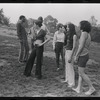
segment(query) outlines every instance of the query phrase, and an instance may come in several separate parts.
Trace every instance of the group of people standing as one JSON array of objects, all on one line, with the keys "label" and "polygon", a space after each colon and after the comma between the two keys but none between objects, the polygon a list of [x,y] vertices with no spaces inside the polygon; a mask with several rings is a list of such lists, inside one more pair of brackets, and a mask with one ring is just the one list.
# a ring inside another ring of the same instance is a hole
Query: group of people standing
[{"label": "group of people standing", "polygon": [[[86,95],[90,95],[95,92],[95,88],[93,87],[92,83],[89,78],[85,73],[84,71],[86,67],[86,64],[89,58],[89,47],[91,43],[91,38],[90,33],[91,29],[91,25],[88,21],[84,20],[79,23],[79,27],[81,31],[81,34],[78,36],[75,29],[75,25],[74,24],[70,22],[65,25],[64,25],[60,23],[57,26],[57,30],[54,35],[52,44],[54,52],[55,52],[56,60],[57,71],[60,70],[60,63],[59,65],[60,59],[60,54],[62,58],[62,64],[65,69],[65,80],[62,82],[66,82],[70,88],[78,93],[80,93],[82,90],[82,81],[84,80],[89,86],[89,90],[86,92],[85,93]],[[42,69],[43,58],[44,44],[51,40],[51,38],[46,35],[50,33],[46,27],[43,23],[43,19],[44,18],[40,17],[35,21],[33,23],[33,27],[31,28],[29,33],[27,33],[23,25],[23,22],[24,24],[26,18],[23,15],[19,17],[20,21],[17,24],[17,31],[18,37],[20,41],[21,49],[19,56],[19,63],[26,62],[25,70],[24,71],[24,75],[28,77],[29,76],[31,76],[31,72],[34,64],[35,58],[36,60],[35,76],[37,79],[41,79],[42,77],[42,73],[41,69]],[[78,85],[76,88],[75,79],[74,65],[78,65],[78,70],[79,76],[78,81]],[[29,48],[28,44],[27,35],[29,35],[32,34],[31,39],[31,53],[29,56]],[[78,47],[78,49],[76,49],[77,45],[77,42],[79,42]],[[24,54],[25,51],[25,56]]]}]

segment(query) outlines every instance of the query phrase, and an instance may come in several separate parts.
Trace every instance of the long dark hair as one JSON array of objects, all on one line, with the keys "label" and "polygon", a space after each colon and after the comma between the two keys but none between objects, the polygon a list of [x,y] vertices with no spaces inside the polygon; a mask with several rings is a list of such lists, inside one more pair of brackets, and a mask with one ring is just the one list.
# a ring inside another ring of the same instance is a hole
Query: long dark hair
[{"label": "long dark hair", "polygon": [[76,35],[75,25],[71,23],[68,23],[69,31],[68,29],[67,34],[68,32],[67,37],[72,40],[74,35]]}]

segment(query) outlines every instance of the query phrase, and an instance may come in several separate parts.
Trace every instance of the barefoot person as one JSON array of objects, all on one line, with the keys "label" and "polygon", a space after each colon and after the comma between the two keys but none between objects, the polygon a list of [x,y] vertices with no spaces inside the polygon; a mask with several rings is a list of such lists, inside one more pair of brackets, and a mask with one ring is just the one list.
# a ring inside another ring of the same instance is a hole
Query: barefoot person
[{"label": "barefoot person", "polygon": [[78,93],[82,92],[81,91],[82,85],[82,80],[83,80],[88,84],[89,88],[90,89],[86,92],[84,93],[87,95],[91,95],[95,90],[95,89],[92,84],[89,78],[85,73],[84,71],[86,67],[86,64],[89,59],[89,48],[91,41],[90,30],[91,32],[91,26],[89,22],[84,20],[85,21],[81,21],[80,24],[80,26],[81,34],[79,42],[79,46],[76,54],[74,60],[75,63],[78,64],[78,71],[79,75],[78,84],[77,88],[71,88]]},{"label": "barefoot person", "polygon": [[72,60],[73,56],[75,52],[76,47],[77,37],[75,29],[75,25],[71,23],[68,23],[67,26],[67,43],[65,47],[66,48],[65,55],[65,81],[63,81],[68,83],[68,87],[73,87],[75,84],[75,78],[73,65]]},{"label": "barefoot person", "polygon": [[57,26],[57,30],[54,35],[53,40],[53,49],[55,52],[56,56],[56,60],[57,70],[59,70],[59,60],[61,54],[62,60],[63,65],[64,67],[64,62],[63,49],[65,37],[64,31],[64,27],[60,22]]},{"label": "barefoot person", "polygon": [[41,30],[42,23],[41,22],[37,20],[35,23],[37,31],[37,35],[35,40],[34,43],[34,47],[31,53],[25,68],[24,75],[28,76],[27,77],[31,75],[31,71],[34,64],[35,57],[36,59],[36,63],[35,76],[36,78],[41,79],[42,77],[42,68],[41,70],[42,66],[42,60],[41,60],[43,56],[43,47],[45,46],[42,46],[50,40],[50,38],[49,38],[45,40],[46,33],[42,28]]},{"label": "barefoot person", "polygon": [[29,49],[27,36],[28,32],[27,34],[26,30],[24,26],[24,23],[26,20],[25,16],[21,15],[19,18],[19,20],[17,24],[17,35],[20,42],[21,50],[20,48],[19,58],[20,59],[18,59],[20,63],[22,62],[26,62],[28,58],[29,53]]}]

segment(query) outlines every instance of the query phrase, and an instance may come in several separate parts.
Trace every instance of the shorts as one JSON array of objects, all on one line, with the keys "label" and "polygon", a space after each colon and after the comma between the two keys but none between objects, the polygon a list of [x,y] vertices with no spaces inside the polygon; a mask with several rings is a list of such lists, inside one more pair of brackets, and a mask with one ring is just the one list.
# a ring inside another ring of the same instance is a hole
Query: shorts
[{"label": "shorts", "polygon": [[81,67],[85,68],[86,66],[86,64],[89,59],[89,54],[87,54],[83,56],[79,56],[78,62],[78,66]]}]

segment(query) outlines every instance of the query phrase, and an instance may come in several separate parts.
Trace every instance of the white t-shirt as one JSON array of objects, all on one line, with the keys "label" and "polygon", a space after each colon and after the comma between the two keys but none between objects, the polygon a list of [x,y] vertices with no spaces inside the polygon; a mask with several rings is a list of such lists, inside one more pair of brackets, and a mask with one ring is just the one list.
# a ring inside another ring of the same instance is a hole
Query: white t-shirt
[{"label": "white t-shirt", "polygon": [[60,42],[64,43],[65,35],[64,33],[58,33],[58,31],[56,31],[53,38],[53,46],[54,46],[56,42]]}]

